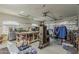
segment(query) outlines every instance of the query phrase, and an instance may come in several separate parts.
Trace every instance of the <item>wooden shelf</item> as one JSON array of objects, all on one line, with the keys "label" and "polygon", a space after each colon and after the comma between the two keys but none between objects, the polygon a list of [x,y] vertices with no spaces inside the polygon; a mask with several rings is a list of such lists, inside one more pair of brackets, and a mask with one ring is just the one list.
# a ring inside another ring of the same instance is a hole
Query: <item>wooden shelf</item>
[{"label": "wooden shelf", "polygon": [[[30,44],[34,42],[38,41],[39,31],[32,31],[28,32],[16,32],[17,36],[16,34],[17,39],[16,40],[20,39],[19,40],[21,39],[24,40],[29,41]],[[36,38],[35,36],[36,34]],[[19,36],[18,37],[18,35],[19,35]]]}]

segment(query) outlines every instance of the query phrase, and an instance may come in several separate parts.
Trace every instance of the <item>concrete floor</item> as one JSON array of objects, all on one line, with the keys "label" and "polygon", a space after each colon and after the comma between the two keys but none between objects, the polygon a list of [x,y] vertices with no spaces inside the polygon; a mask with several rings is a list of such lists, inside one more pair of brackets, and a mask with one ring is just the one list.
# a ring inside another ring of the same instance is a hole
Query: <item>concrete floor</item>
[{"label": "concrete floor", "polygon": [[[40,49],[38,48],[39,44],[39,42],[36,42],[31,44],[32,46],[32,47],[36,48],[36,49],[39,55],[40,54],[67,54],[68,53],[64,48],[63,50],[62,46],[57,44],[54,40],[55,39],[51,39],[50,41],[50,45],[42,49]],[[3,48],[5,48],[7,44],[2,44],[1,46],[0,44],[0,49]],[[15,44],[15,43],[14,42],[14,44]]]},{"label": "concrete floor", "polygon": [[57,44],[58,43],[55,43],[54,39],[51,39],[50,41],[50,45],[42,49],[39,49],[38,47],[39,43],[37,42],[32,44],[33,47],[37,49],[39,55],[40,54],[67,54],[69,52],[64,49],[63,48],[62,46]]},{"label": "concrete floor", "polygon": [[4,43],[0,44],[0,49],[5,48],[7,45],[7,43]]}]

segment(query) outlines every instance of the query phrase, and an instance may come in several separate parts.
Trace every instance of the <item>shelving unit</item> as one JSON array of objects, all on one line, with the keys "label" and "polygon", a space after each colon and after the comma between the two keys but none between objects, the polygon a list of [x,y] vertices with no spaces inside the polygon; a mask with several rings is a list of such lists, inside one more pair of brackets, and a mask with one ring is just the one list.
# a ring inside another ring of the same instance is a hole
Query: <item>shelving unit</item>
[{"label": "shelving unit", "polygon": [[[33,31],[29,32],[16,32],[17,36],[16,34],[16,40],[24,40],[30,43],[27,44],[30,44],[36,41],[38,41],[39,38],[38,37],[39,32],[37,31]],[[36,36],[35,37],[35,35],[36,35]]]},{"label": "shelving unit", "polygon": [[47,34],[47,26],[45,25],[43,24],[45,23],[41,24],[40,23],[39,35],[39,47],[40,49],[45,47],[49,45],[49,40]]}]

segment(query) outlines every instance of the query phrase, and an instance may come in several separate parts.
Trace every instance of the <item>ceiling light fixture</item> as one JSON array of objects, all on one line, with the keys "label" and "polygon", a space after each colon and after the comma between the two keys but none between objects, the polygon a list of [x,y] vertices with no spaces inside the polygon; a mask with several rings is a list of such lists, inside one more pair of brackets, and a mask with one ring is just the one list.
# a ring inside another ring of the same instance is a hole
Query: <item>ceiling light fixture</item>
[{"label": "ceiling light fixture", "polygon": [[24,11],[20,11],[20,14],[24,14]]}]

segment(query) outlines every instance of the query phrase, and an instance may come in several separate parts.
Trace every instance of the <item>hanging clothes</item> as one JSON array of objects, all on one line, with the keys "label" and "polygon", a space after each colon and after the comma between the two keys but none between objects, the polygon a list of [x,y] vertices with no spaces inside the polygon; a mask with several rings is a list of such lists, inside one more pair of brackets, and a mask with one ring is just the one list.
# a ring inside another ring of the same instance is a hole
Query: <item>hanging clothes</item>
[{"label": "hanging clothes", "polygon": [[54,30],[55,37],[58,38],[58,34],[59,32],[58,33],[59,27],[55,27]]},{"label": "hanging clothes", "polygon": [[61,39],[66,39],[67,35],[67,30],[66,26],[63,25],[59,27],[58,32],[58,37]]}]

